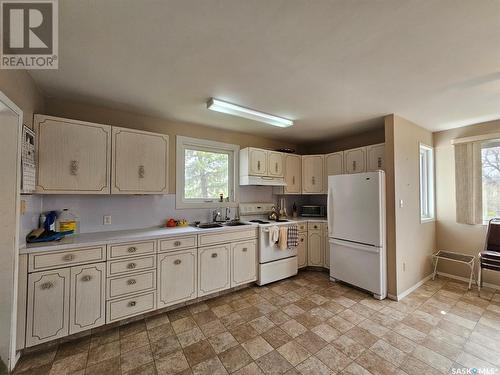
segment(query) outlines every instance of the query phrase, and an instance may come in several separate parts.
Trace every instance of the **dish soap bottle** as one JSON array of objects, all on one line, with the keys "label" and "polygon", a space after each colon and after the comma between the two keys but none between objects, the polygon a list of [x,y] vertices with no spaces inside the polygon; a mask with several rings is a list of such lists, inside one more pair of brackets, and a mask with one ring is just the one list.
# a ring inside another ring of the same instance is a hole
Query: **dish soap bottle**
[{"label": "dish soap bottle", "polygon": [[59,232],[67,232],[71,231],[74,233],[78,232],[77,231],[77,218],[69,209],[65,208],[58,217],[57,221],[56,230]]}]

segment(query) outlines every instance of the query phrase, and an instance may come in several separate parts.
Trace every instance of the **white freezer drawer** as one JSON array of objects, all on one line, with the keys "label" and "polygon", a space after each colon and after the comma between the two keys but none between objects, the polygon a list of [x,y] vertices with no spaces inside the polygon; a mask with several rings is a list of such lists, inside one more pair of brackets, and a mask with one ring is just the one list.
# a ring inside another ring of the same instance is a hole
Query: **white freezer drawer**
[{"label": "white freezer drawer", "polygon": [[386,286],[386,253],[385,248],[381,248],[340,240],[330,239],[330,277],[337,280],[343,281],[371,292],[375,294],[377,298],[381,299],[385,298],[387,293]]}]

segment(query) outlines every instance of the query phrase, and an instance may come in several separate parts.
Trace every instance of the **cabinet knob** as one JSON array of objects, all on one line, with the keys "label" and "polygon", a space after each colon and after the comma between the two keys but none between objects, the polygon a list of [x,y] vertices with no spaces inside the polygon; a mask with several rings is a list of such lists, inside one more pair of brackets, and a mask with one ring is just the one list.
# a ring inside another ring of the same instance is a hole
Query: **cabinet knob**
[{"label": "cabinet knob", "polygon": [[128,269],[132,269],[136,268],[136,263],[129,263],[127,266]]},{"label": "cabinet knob", "polygon": [[353,170],[355,171],[356,170],[356,166],[357,164],[355,160],[354,159],[352,166],[353,164]]},{"label": "cabinet knob", "polygon": [[316,225],[314,225],[314,229],[317,229],[319,227]]},{"label": "cabinet knob", "polygon": [[257,163],[257,168],[260,172],[261,165],[261,163],[259,160]]},{"label": "cabinet knob", "polygon": [[295,185],[295,176],[292,176],[292,184]]},{"label": "cabinet knob", "polygon": [[72,254],[68,254],[64,256],[63,259],[65,261],[70,261],[74,260],[75,256]]},{"label": "cabinet knob", "polygon": [[378,157],[377,161],[378,159],[378,168],[382,168],[382,157]]},{"label": "cabinet knob", "polygon": [[181,241],[175,241],[174,243],[174,247],[175,246],[177,247],[181,245]]},{"label": "cabinet knob", "polygon": [[243,252],[247,252],[248,249],[246,247],[242,249]]},{"label": "cabinet knob", "polygon": [[144,178],[145,176],[145,167],[142,165],[140,165],[138,171],[139,178]]},{"label": "cabinet knob", "polygon": [[304,242],[304,239],[302,238],[299,240],[302,242]]},{"label": "cabinet knob", "polygon": [[312,185],[315,185],[315,178],[313,175],[312,180]]},{"label": "cabinet knob", "polygon": [[46,282],[41,284],[41,289],[43,290],[52,288],[54,286],[52,282]]},{"label": "cabinet knob", "polygon": [[72,160],[70,163],[70,174],[76,176],[78,174],[79,164],[77,160]]},{"label": "cabinet knob", "polygon": [[182,261],[180,259],[176,259],[174,262],[175,265],[177,265],[181,264]]},{"label": "cabinet knob", "polygon": [[136,284],[136,280],[134,279],[129,279],[127,282],[128,285],[132,285]]},{"label": "cabinet knob", "polygon": [[133,307],[136,306],[136,301],[130,301],[128,304],[129,307]]},{"label": "cabinet knob", "polygon": [[212,253],[211,257],[213,258],[217,258],[218,254],[216,253]]},{"label": "cabinet knob", "polygon": [[135,247],[130,247],[126,250],[130,253],[133,253],[137,251],[137,248]]},{"label": "cabinet knob", "polygon": [[93,278],[89,275],[86,275],[82,277],[82,281],[87,282],[91,280]]}]

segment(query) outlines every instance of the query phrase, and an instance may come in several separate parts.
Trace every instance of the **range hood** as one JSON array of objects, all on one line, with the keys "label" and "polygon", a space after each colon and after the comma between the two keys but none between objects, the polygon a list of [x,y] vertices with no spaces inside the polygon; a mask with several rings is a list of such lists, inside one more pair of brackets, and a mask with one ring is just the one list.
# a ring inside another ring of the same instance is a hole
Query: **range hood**
[{"label": "range hood", "polygon": [[240,185],[249,186],[247,185],[262,186],[285,186],[287,185],[283,178],[278,177],[258,176],[244,175],[240,177]]}]

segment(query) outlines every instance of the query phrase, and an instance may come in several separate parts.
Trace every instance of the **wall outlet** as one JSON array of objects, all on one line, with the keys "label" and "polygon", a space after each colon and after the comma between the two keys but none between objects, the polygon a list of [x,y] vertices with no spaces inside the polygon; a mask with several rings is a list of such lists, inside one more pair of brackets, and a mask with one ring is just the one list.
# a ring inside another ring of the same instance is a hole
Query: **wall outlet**
[{"label": "wall outlet", "polygon": [[26,200],[22,199],[20,201],[20,215],[24,215],[26,213],[27,209],[27,204]]},{"label": "wall outlet", "polygon": [[111,225],[112,221],[112,219],[111,215],[104,215],[103,218],[103,225]]}]

